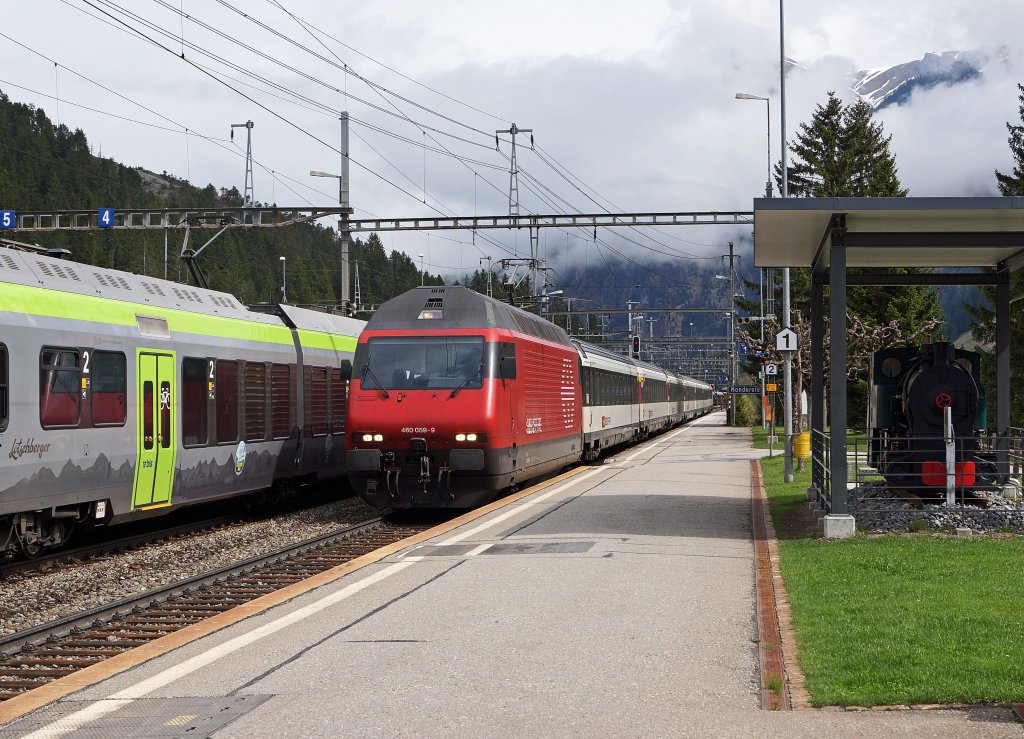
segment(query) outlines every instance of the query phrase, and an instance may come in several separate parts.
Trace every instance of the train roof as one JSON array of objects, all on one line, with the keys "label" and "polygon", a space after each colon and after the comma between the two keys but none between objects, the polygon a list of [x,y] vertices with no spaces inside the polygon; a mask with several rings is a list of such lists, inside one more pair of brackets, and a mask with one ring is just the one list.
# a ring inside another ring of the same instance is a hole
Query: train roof
[{"label": "train roof", "polygon": [[[382,304],[367,323],[367,330],[507,329],[566,346],[574,345],[565,331],[546,320],[503,302],[460,286],[423,286],[406,292]],[[423,318],[425,313],[436,317]]]},{"label": "train roof", "polygon": [[639,370],[655,370],[665,374],[670,378],[693,383],[700,386],[711,387],[707,384],[693,378],[679,374],[653,364],[637,360],[627,356],[611,351],[599,346],[578,340],[573,341],[585,358],[595,356],[635,367]]},{"label": "train roof", "polygon": [[117,300],[136,304],[271,324],[282,325],[282,313],[298,328],[357,336],[364,325],[362,321],[291,306],[276,306],[270,311],[253,311],[228,293],[122,271],[65,260],[39,254],[0,247],[0,282]]}]

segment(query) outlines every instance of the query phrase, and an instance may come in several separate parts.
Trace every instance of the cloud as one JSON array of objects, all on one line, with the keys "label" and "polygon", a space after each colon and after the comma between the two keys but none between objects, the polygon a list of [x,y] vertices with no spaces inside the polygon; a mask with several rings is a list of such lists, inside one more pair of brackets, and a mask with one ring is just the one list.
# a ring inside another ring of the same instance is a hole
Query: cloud
[{"label": "cloud", "polygon": [[[532,211],[599,209],[577,189],[594,190],[621,209],[646,211],[747,210],[763,192],[770,144],[773,161],[780,157],[778,4],[746,0],[723,0],[714,4],[681,0],[525,2],[499,8],[465,0],[430,4],[405,0],[385,4],[314,2],[284,4],[367,54],[485,113],[456,103],[329,41],[330,48],[360,74],[472,128],[444,120],[397,98],[383,98],[365,85],[221,8],[186,0],[184,10],[314,77],[302,78],[186,22],[185,36],[289,88],[422,144],[439,145],[492,166],[467,165],[352,123],[352,199],[359,215],[412,216],[443,212],[491,214],[508,210],[508,161],[493,149],[493,132],[513,122],[534,129],[537,145],[588,186],[571,184],[520,141],[518,164],[542,186],[520,177],[521,200]],[[281,204],[333,204],[334,182],[307,177],[310,169],[338,171],[337,118],[233,84],[330,146],[324,145],[188,66],[181,59],[52,1],[19,8],[19,40],[197,131],[227,139],[230,124],[253,119],[253,155],[271,170],[256,169],[256,198]],[[1007,29],[1024,26],[1024,5],[1001,0],[984,3],[984,11],[961,0],[903,0],[888,4],[791,0],[786,3],[786,55],[801,62],[787,82],[787,127],[790,138],[831,89],[853,99],[846,86],[853,71],[919,59],[925,52],[994,46],[1007,41]],[[892,140],[902,179],[915,195],[987,194],[994,185],[993,169],[1010,167],[1004,123],[1018,119],[1015,82],[1024,67],[1015,48],[1009,65],[987,70],[979,82],[915,93],[909,104],[878,114]],[[237,146],[222,147],[189,136],[129,124],[63,104],[61,121],[83,128],[106,157],[220,186],[241,186],[244,168]],[[0,61],[8,81],[114,112],[167,125],[164,121],[110,95],[54,66],[0,39]],[[386,246],[429,254],[435,268],[476,265],[482,252],[501,257],[501,250],[467,232],[384,236]],[[679,250],[718,255],[726,241],[748,238],[749,228],[679,228],[653,236]],[[329,56],[303,29],[268,4],[249,11],[289,36]],[[470,139],[475,145],[435,134],[330,91],[316,81],[346,90],[375,105]],[[527,233],[487,233],[515,254],[528,253]],[[665,257],[608,234],[602,237],[637,258],[657,263]],[[153,19],[176,36],[182,23],[173,12],[154,8]],[[0,85],[15,99],[36,102],[55,115],[54,101]],[[763,102],[735,100],[736,91],[770,97],[770,140]],[[586,248],[584,234],[567,237],[574,258]],[[544,235],[552,251],[565,248],[565,233]]]}]

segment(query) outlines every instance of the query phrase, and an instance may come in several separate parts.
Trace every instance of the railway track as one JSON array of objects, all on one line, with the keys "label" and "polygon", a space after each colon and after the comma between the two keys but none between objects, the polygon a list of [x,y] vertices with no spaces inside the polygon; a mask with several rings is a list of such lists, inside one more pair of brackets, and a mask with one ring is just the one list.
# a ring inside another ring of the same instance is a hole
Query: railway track
[{"label": "railway track", "polygon": [[24,631],[0,638],[0,702],[9,699],[252,600],[435,526],[437,521],[421,523],[394,523],[385,518],[377,518],[257,557]]}]

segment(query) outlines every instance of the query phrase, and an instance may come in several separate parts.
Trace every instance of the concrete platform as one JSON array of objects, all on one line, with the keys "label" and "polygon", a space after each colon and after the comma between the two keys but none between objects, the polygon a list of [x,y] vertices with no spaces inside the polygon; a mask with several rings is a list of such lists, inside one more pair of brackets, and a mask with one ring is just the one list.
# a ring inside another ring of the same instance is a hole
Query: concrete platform
[{"label": "concrete platform", "polygon": [[749,432],[725,427],[720,413],[663,436],[455,530],[82,691],[0,729],[0,736],[307,736],[716,736],[927,735],[1021,736],[1007,711],[796,712],[770,713],[759,709],[750,499]]}]

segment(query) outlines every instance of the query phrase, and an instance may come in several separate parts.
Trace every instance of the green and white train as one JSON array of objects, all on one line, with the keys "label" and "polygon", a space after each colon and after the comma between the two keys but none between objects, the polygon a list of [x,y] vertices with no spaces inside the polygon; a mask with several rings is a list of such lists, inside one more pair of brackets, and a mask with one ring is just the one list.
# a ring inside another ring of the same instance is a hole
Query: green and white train
[{"label": "green and white train", "polygon": [[352,357],[363,321],[280,304],[254,312],[228,294],[0,247],[0,553],[34,553],[64,543],[75,524],[111,525],[168,512],[174,508],[274,488],[287,489],[302,483],[340,478],[345,474],[345,422]]}]

